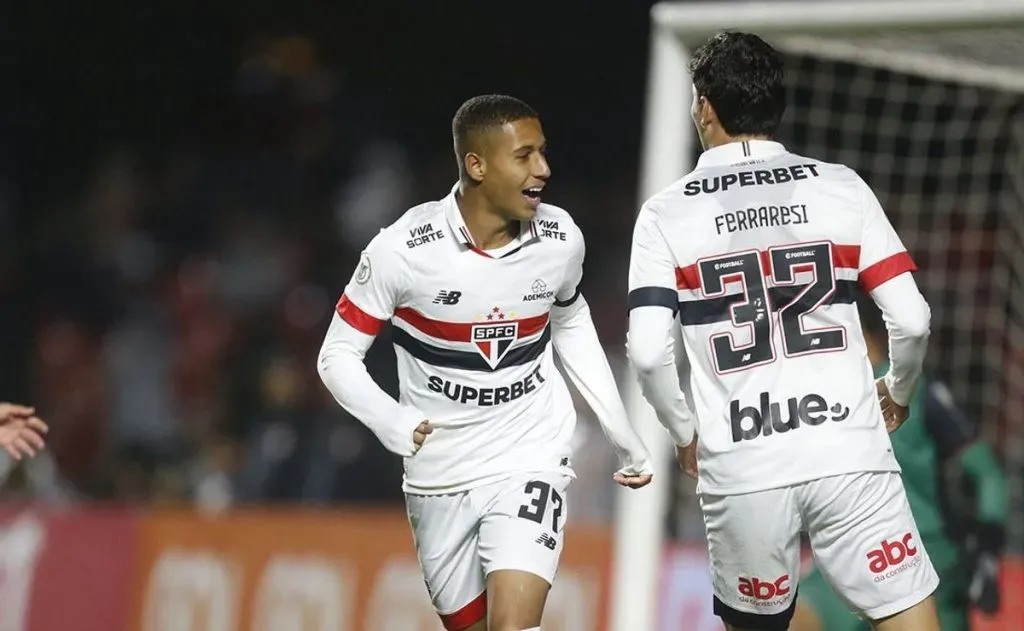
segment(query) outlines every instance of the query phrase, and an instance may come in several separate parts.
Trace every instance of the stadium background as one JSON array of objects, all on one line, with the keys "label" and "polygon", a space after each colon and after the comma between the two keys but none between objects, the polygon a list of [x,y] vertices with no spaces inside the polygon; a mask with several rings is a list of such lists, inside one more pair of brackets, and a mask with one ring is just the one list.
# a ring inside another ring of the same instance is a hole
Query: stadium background
[{"label": "stadium background", "polygon": [[[613,362],[621,370],[628,237],[637,203],[637,180],[647,72],[650,2],[590,3],[564,1],[520,6],[477,3],[187,3],[153,0],[145,3],[30,3],[0,21],[0,61],[5,87],[0,104],[0,350],[0,399],[33,402],[52,426],[50,451],[27,467],[14,468],[0,492],[0,631],[30,631],[436,630],[400,507],[400,463],[332,402],[315,374],[314,358],[336,299],[367,239],[413,203],[442,196],[454,180],[449,119],[461,100],[484,91],[517,94],[542,112],[554,174],[548,198],[572,211],[589,240],[584,289]],[[936,322],[930,368],[945,378],[1005,457],[1014,492],[1011,544],[1022,553],[1022,354],[1019,337],[1022,263],[1020,217],[1024,210],[1024,104],[1019,93],[931,81],[806,54],[792,54],[793,107],[781,136],[795,148],[855,166],[875,185],[916,258]],[[583,406],[571,510],[573,530],[545,629],[575,631],[602,630],[609,599],[614,458]],[[687,481],[661,480],[675,489],[660,594],[662,629],[719,629],[710,612],[701,522]],[[1024,570],[1016,556],[1006,570],[1007,603],[1000,619],[979,629],[1024,629]],[[1019,31],[986,46],[976,36],[947,44],[1024,59]],[[397,387],[386,334],[368,358],[373,374],[392,392]]]}]

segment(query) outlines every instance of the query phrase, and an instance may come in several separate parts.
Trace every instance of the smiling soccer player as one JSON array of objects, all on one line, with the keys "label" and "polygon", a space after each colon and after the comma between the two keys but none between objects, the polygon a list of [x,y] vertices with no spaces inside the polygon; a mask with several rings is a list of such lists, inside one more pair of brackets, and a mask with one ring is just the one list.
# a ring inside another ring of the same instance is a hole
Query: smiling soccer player
[{"label": "smiling soccer player", "polygon": [[[569,483],[572,476],[570,443],[577,419],[570,394],[553,361],[552,347],[617,449],[622,465],[614,481],[637,489],[652,480],[647,451],[629,423],[586,302],[579,292],[585,248],[582,234],[567,212],[540,200],[550,174],[544,134],[537,113],[520,99],[490,94],[468,100],[457,112],[452,126],[460,179],[446,198],[413,208],[372,240],[338,304],[318,361],[321,377],[339,403],[373,430],[387,448],[405,458],[404,490],[420,563],[433,603],[448,631],[537,631],[562,549]],[[385,320],[392,320],[400,380],[400,402],[385,394],[368,375],[362,359]]]}]

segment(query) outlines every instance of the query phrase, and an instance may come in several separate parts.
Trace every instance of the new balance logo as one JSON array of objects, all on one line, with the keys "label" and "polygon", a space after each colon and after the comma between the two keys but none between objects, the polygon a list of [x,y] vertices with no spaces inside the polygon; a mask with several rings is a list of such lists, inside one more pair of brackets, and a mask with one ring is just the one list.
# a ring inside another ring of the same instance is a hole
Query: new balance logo
[{"label": "new balance logo", "polygon": [[557,542],[553,537],[546,533],[543,533],[535,542],[543,545],[550,550],[554,550],[557,544]]},{"label": "new balance logo", "polygon": [[454,290],[440,290],[432,302],[435,304],[439,304],[451,306],[457,304],[461,298],[462,292]]}]

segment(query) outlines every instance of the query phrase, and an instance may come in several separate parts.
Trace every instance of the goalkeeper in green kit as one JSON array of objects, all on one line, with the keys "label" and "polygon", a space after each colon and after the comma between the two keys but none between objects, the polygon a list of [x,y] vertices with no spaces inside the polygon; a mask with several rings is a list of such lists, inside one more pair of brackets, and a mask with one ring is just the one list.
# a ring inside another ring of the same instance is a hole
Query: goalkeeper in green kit
[{"label": "goalkeeper in green kit", "polygon": [[[909,418],[891,437],[896,458],[901,466],[904,486],[924,546],[942,581],[935,594],[942,630],[947,631],[965,631],[970,628],[969,612],[972,606],[990,615],[999,609],[999,560],[1004,544],[1004,526],[1008,505],[1006,477],[989,445],[978,439],[976,426],[957,408],[946,385],[921,378],[909,406]],[[830,588],[816,568],[800,582],[796,612],[789,631],[865,631],[871,628],[868,622],[854,615]],[[959,466],[972,486],[976,503],[973,515],[954,515],[950,509],[942,472],[949,462]],[[878,377],[887,371],[883,328],[874,306],[861,304],[860,309],[869,356]]]}]

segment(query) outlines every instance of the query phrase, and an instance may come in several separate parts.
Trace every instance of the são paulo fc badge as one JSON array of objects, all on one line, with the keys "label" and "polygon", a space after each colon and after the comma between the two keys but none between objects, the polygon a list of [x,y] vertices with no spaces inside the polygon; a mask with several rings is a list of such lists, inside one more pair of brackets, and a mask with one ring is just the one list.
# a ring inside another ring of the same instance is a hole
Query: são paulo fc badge
[{"label": "s\u00e3o paulo fc badge", "polygon": [[471,338],[477,350],[492,369],[497,368],[518,338],[519,328],[519,323],[510,319],[499,307],[494,307],[483,319],[487,321],[472,325]]}]

